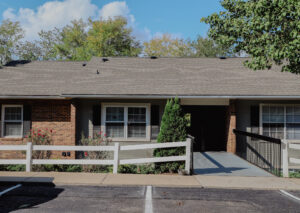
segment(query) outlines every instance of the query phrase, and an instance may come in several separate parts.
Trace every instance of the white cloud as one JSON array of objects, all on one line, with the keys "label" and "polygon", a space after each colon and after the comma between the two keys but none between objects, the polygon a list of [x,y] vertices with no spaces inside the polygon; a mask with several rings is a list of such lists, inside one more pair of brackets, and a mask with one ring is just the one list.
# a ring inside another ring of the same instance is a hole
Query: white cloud
[{"label": "white cloud", "polygon": [[116,1],[107,4],[103,6],[99,12],[99,17],[100,17],[105,20],[119,16],[125,17],[126,18],[128,22],[128,26],[132,27],[133,31],[133,36],[137,38],[138,40],[145,41],[151,39],[151,34],[149,29],[145,27],[142,29],[139,28],[137,23],[136,23],[134,15],[130,13],[130,10],[125,1]]},{"label": "white cloud", "polygon": [[136,27],[134,27],[133,30],[133,36],[139,40],[142,41],[142,42],[151,40],[152,36],[151,31],[146,27],[142,29],[140,29]]},{"label": "white cloud", "polygon": [[26,33],[25,39],[32,40],[37,38],[39,30],[49,30],[55,27],[59,28],[64,26],[72,20],[81,18],[85,20],[96,15],[98,10],[97,6],[91,3],[91,0],[67,0],[63,1],[51,1],[47,2],[40,6],[35,10],[27,8],[20,8],[17,12],[10,8],[4,11],[3,16],[4,20],[8,18],[14,21],[19,21],[21,25],[24,29]]},{"label": "white cloud", "polygon": [[70,21],[82,18],[85,22],[88,18],[97,19],[101,18],[104,19],[113,18],[117,16],[124,16],[128,21],[128,26],[133,27],[133,35],[139,40],[143,41],[150,40],[153,36],[148,28],[140,28],[136,22],[135,18],[125,1],[115,1],[107,4],[100,8],[98,7],[89,0],[65,0],[61,1],[53,0],[47,2],[35,9],[25,8],[20,8],[17,12],[12,8],[8,8],[2,13],[3,19],[9,19],[13,21],[19,21],[25,32],[25,40],[33,40],[38,39],[38,33],[42,30],[50,30],[55,27],[60,28],[70,23]]},{"label": "white cloud", "polygon": [[104,19],[113,18],[117,16],[122,16],[126,18],[127,18],[129,24],[134,24],[135,20],[134,16],[131,13],[130,15],[130,11],[126,3],[127,2],[116,1],[107,4],[103,6],[101,10],[99,12],[99,16],[103,18]]}]

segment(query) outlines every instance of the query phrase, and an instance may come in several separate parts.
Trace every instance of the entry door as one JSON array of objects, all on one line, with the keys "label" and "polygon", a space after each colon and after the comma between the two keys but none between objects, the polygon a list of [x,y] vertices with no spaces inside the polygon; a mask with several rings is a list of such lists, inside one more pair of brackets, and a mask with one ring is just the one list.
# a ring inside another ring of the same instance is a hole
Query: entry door
[{"label": "entry door", "polygon": [[223,106],[184,106],[184,112],[190,114],[191,125],[188,129],[189,134],[195,137],[194,151],[226,151],[226,115],[227,107]]}]

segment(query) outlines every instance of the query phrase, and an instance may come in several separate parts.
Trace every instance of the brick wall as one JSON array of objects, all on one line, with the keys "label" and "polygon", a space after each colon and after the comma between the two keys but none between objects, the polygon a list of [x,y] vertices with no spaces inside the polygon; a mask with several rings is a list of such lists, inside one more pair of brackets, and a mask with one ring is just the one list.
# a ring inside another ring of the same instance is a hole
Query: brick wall
[{"label": "brick wall", "polygon": [[227,123],[227,149],[226,147],[227,152],[236,153],[236,137],[234,133],[233,134],[233,129],[236,129],[236,111],[235,102],[231,101],[230,104],[229,108],[228,106]]},{"label": "brick wall", "polygon": [[[32,125],[32,129],[52,129],[54,133],[53,136],[53,145],[75,145],[76,141],[75,135],[76,129],[76,106],[70,101],[64,101],[60,100],[52,101],[19,101],[1,101],[0,105],[1,104],[16,104],[31,105],[32,109],[31,117]],[[24,158],[24,152],[4,151],[0,151],[0,158]],[[28,139],[24,138],[20,139],[4,138],[0,138],[0,144],[11,144],[15,145],[20,144],[25,144]],[[70,152],[71,156],[67,157],[62,156],[62,152],[52,152],[51,158],[75,158],[75,152]]]}]

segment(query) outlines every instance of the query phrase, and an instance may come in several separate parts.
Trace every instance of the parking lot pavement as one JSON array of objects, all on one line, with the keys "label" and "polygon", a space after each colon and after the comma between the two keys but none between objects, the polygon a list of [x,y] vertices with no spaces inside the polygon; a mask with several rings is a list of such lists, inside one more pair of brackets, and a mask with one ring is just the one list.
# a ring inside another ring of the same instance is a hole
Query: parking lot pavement
[{"label": "parking lot pavement", "polygon": [[[227,189],[184,188],[157,187],[137,186],[124,187],[118,186],[72,186],[38,185],[33,183],[29,185],[24,185],[9,192],[0,197],[0,212],[9,212],[13,211],[18,212],[145,212],[149,213],[156,212],[250,212],[300,212],[300,202],[282,194],[279,190],[249,190]],[[0,190],[5,190],[8,186],[0,185]],[[294,195],[300,195],[300,191],[293,191]]]},{"label": "parking lot pavement", "polygon": [[45,186],[25,185],[4,195],[5,196],[0,197],[0,206],[1,212],[9,212],[15,210],[18,212],[144,212],[144,193],[145,187],[110,187],[88,186],[58,186],[58,187],[46,185]]},{"label": "parking lot pavement", "polygon": [[300,212],[300,203],[290,198],[285,196],[279,190],[250,190],[228,189],[217,189],[175,188],[171,188],[157,187],[153,189],[153,206],[154,212],[170,212],[170,208],[173,208],[172,212]]},{"label": "parking lot pavement", "polygon": [[0,192],[1,192],[17,184],[10,184],[8,185],[0,185]]}]

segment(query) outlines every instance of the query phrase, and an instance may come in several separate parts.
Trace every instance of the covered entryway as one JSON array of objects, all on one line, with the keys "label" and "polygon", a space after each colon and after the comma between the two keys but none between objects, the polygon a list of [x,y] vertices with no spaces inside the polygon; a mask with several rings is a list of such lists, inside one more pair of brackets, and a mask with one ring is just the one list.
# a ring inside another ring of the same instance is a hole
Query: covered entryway
[{"label": "covered entryway", "polygon": [[190,122],[188,130],[188,133],[194,137],[195,137],[194,147],[193,148],[195,152],[212,151],[226,151],[226,132],[227,128],[226,127],[226,123],[227,119],[226,118],[228,107],[226,106],[184,106],[183,108],[186,115],[190,118]]},{"label": "covered entryway", "polygon": [[193,160],[194,174],[204,175],[221,176],[260,176],[264,177],[273,176],[273,175],[241,158],[236,155],[232,153],[224,152],[193,152]]},{"label": "covered entryway", "polygon": [[273,175],[260,168],[246,161],[234,154],[234,152],[230,148],[229,140],[230,131],[233,131],[230,127],[230,116],[232,116],[232,108],[228,105],[186,105],[182,107],[189,121],[188,133],[194,137],[193,150],[193,164],[194,174],[207,175],[243,176],[271,176]]}]

